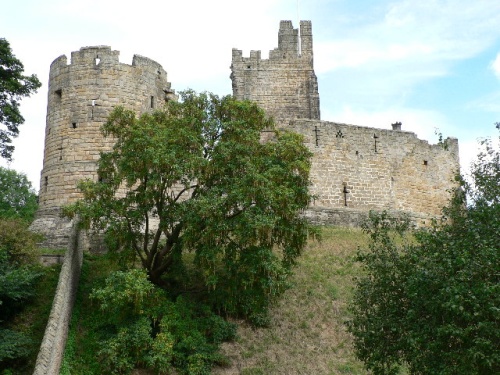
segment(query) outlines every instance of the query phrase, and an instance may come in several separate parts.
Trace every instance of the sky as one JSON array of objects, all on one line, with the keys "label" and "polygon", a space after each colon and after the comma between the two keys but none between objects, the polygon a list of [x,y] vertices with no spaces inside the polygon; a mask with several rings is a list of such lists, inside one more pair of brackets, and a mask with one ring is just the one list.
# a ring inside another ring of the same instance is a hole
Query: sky
[{"label": "sky", "polygon": [[147,0],[135,1],[111,0],[4,0],[0,14],[0,36],[8,40],[15,55],[23,62],[26,74],[36,74],[43,84],[38,93],[22,100],[21,111],[26,121],[20,128],[20,135],[15,141],[14,161],[10,164],[0,159],[0,164],[25,173],[38,191],[43,154],[49,68],[52,61],[62,54],[67,56],[85,46],[107,45],[120,52],[120,62],[130,64],[135,53],[159,62],[167,72],[169,81],[177,92],[189,88],[199,91],[210,91],[220,95],[231,94],[230,68],[232,48],[240,49],[248,57],[251,50],[262,50],[262,58],[267,58],[269,50],[277,47],[279,20],[291,20],[296,28],[299,20],[312,20],[315,71],[318,79],[322,120],[389,129],[392,122],[401,121],[405,130],[414,132],[422,139],[437,143],[439,134],[458,138],[462,171],[466,171],[477,152],[478,139],[498,136],[494,125],[500,118],[500,1],[496,0],[242,0]]}]

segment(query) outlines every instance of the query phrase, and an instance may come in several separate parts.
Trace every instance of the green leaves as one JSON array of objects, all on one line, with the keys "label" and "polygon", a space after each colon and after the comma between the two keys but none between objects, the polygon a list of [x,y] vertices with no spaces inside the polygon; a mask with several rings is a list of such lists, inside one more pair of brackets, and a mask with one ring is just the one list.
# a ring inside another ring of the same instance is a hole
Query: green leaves
[{"label": "green leaves", "polygon": [[38,206],[37,196],[25,174],[20,173],[0,166],[0,218],[7,219],[22,219],[28,222],[32,221]]},{"label": "green leaves", "polygon": [[[64,210],[69,215],[78,214],[83,224],[100,231],[105,231],[117,248],[133,252],[154,284],[176,291],[179,285],[189,285],[183,270],[191,269],[195,280],[200,280],[214,306],[223,311],[251,316],[265,314],[270,301],[284,290],[285,280],[296,257],[300,254],[311,231],[299,213],[307,207],[312,197],[308,191],[311,152],[304,146],[300,135],[285,131],[276,131],[272,122],[255,103],[237,101],[230,96],[220,98],[212,93],[181,92],[179,102],[168,102],[165,108],[136,117],[134,113],[117,107],[103,127],[103,134],[117,140],[113,150],[102,154],[98,166],[99,182],[86,181],[79,184],[85,199]],[[260,141],[264,130],[270,137],[269,141]],[[187,265],[187,252],[195,253]]]},{"label": "green leaves", "polygon": [[38,89],[41,85],[36,75],[27,76],[23,75],[24,71],[24,66],[13,54],[8,42],[5,38],[0,38],[0,124],[6,127],[4,129],[0,128],[0,156],[10,161],[14,148],[11,144],[13,138],[17,136],[19,132],[18,128],[24,121],[19,109],[19,102],[22,97],[28,97]]},{"label": "green leaves", "polygon": [[180,374],[210,374],[211,367],[226,360],[218,351],[220,343],[234,338],[236,332],[233,324],[226,322],[220,317],[212,313],[208,307],[179,296],[175,302],[167,298],[166,292],[151,283],[143,270],[134,270],[113,272],[106,280],[106,286],[93,290],[92,298],[96,299],[103,313],[100,331],[104,338],[98,355],[102,361],[101,371],[105,373],[128,373],[137,366],[144,366],[162,373],[170,373],[174,367]]},{"label": "green leaves", "polygon": [[[500,303],[500,197],[499,153],[488,140],[473,167],[473,184],[468,184],[461,178],[463,190],[457,192],[444,211],[446,217],[434,226],[414,233],[414,241],[402,241],[396,237],[407,229],[407,224],[386,215],[371,215],[371,224],[365,229],[370,233],[372,241],[369,251],[362,251],[359,258],[365,268],[366,275],[358,281],[356,293],[350,308],[353,316],[348,329],[354,334],[357,355],[374,374],[398,374],[400,365],[405,364],[412,374],[488,374],[500,372],[500,316],[498,307]],[[465,204],[465,196],[469,196],[469,205]]]}]

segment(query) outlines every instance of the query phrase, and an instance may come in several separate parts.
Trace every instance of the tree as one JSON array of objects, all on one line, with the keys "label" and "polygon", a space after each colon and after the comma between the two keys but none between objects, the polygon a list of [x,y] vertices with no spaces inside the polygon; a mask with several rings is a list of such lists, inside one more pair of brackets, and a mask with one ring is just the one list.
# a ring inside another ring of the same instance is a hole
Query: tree
[{"label": "tree", "polygon": [[0,156],[10,161],[15,147],[11,145],[12,141],[19,133],[18,126],[24,123],[24,119],[20,113],[19,102],[23,97],[28,97],[37,91],[41,84],[36,75],[27,76],[23,75],[24,71],[24,67],[20,60],[18,60],[12,52],[9,42],[5,38],[0,38],[0,122],[6,129],[0,128]]},{"label": "tree", "polygon": [[[239,102],[229,96],[224,97],[187,91],[182,93],[180,102],[169,102],[165,108],[138,117],[131,111],[116,107],[103,128],[103,134],[117,139],[113,151],[102,154],[98,164],[99,181],[85,181],[79,185],[85,198],[65,210],[68,215],[78,213],[84,225],[98,231],[105,231],[118,247],[129,251],[139,259],[152,283],[172,290],[187,283],[185,253],[194,252],[193,266],[216,306],[224,311],[242,313],[257,322],[265,316],[269,302],[284,290],[286,277],[305,244],[310,228],[299,214],[312,199],[308,189],[311,152],[304,146],[300,135],[284,131],[275,131],[273,123],[258,106],[250,102]],[[271,132],[275,138],[267,142],[260,142],[263,131]]]},{"label": "tree", "polygon": [[32,341],[24,334],[11,329],[9,325],[15,317],[26,305],[26,301],[34,295],[35,291],[34,285],[42,274],[36,258],[36,242],[40,240],[39,236],[29,231],[26,222],[13,219],[0,219],[0,368],[15,360],[30,354],[29,345]]},{"label": "tree", "polygon": [[16,218],[31,222],[33,219],[38,206],[37,195],[26,175],[0,166],[0,219],[12,219]]},{"label": "tree", "polygon": [[482,152],[472,167],[472,183],[467,183],[462,177],[458,178],[463,190],[456,191],[448,207],[444,209],[444,218],[429,229],[415,232],[413,240],[395,242],[394,237],[408,229],[408,221],[390,218],[385,214],[372,216],[371,223],[365,227],[372,239],[370,251],[360,253],[359,258],[367,274],[358,280],[355,296],[350,308],[353,315],[349,327],[354,336],[357,355],[374,374],[396,374],[401,365],[406,365],[411,374],[500,374],[500,153],[489,140],[484,140]]}]

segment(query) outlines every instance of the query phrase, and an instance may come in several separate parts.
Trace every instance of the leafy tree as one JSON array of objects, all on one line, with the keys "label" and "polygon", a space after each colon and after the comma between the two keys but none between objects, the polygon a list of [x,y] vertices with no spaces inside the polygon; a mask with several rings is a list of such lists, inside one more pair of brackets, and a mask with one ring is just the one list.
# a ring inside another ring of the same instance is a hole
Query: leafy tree
[{"label": "leafy tree", "polygon": [[8,169],[0,166],[0,218],[8,219],[17,218],[22,219],[28,222],[32,221],[38,206],[37,195],[25,174],[16,172],[15,170]]},{"label": "leafy tree", "polygon": [[[284,290],[286,277],[305,244],[310,228],[299,214],[312,199],[308,189],[311,152],[303,145],[301,136],[294,133],[274,130],[274,124],[257,105],[250,102],[239,102],[229,96],[220,98],[211,94],[187,91],[180,94],[180,102],[169,102],[165,108],[136,118],[133,112],[120,108],[114,109],[103,129],[104,135],[115,137],[116,143],[112,151],[102,154],[98,164],[99,182],[87,181],[80,184],[84,199],[65,209],[67,214],[79,214],[83,224],[99,231],[106,231],[115,246],[131,251],[139,260],[153,283],[171,290],[188,283],[184,253],[194,252],[193,265],[216,306],[224,311],[244,314],[257,323],[263,321],[269,302]],[[261,143],[261,136],[265,130],[273,134],[272,140]]]},{"label": "leafy tree", "polygon": [[34,286],[41,274],[40,268],[35,264],[36,260],[35,247],[36,243],[39,239],[37,235],[29,231],[26,222],[19,220],[12,220],[0,219],[0,366],[21,357],[26,356],[29,352],[30,339],[23,334],[9,328],[9,324],[15,316],[22,308],[35,291]]},{"label": "leafy tree", "polygon": [[359,280],[351,309],[353,316],[348,329],[354,334],[357,355],[374,374],[397,374],[401,365],[407,366],[411,374],[500,374],[500,153],[489,140],[484,140],[482,150],[472,168],[472,183],[459,178],[463,190],[458,190],[444,212],[444,218],[430,229],[417,231],[409,241],[394,240],[408,228],[408,220],[389,218],[386,214],[372,215],[371,222],[365,229],[372,236],[370,251],[359,253],[367,274]]},{"label": "leafy tree", "polygon": [[225,321],[207,308],[184,297],[179,297],[175,302],[171,300],[166,292],[150,282],[144,269],[134,269],[127,271],[116,271],[107,278],[104,286],[94,289],[91,297],[99,303],[100,311],[93,320],[100,323],[96,330],[102,336],[101,349],[97,354],[100,358],[101,373],[117,374],[128,373],[137,366],[148,367],[162,374],[171,372],[173,368],[184,374],[209,374],[213,365],[228,362],[218,351],[221,342],[234,338],[236,330],[234,325]]},{"label": "leafy tree", "polygon": [[0,38],[0,122],[6,129],[0,129],[0,156],[8,160],[12,160],[12,155],[14,148],[11,144],[13,139],[19,134],[18,126],[24,123],[24,119],[20,113],[19,104],[21,98],[28,97],[37,91],[41,84],[36,75],[27,76],[23,75],[24,71],[24,67],[20,60],[18,60],[12,52],[9,42],[5,38]]}]

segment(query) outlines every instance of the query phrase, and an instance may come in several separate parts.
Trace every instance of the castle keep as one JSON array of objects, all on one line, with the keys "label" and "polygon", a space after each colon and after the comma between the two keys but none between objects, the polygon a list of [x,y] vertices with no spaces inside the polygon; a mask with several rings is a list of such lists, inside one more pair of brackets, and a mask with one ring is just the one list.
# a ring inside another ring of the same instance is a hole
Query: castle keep
[{"label": "castle keep", "polygon": [[[318,84],[313,65],[313,45],[311,21],[300,21],[300,29],[294,29],[291,21],[281,21],[278,37],[278,48],[270,51],[268,59],[262,59],[260,51],[251,51],[249,57],[243,57],[242,51],[233,48],[231,70],[233,94],[237,99],[248,99],[256,102],[270,115],[274,116],[278,126],[301,133],[313,154],[311,175],[312,191],[317,197],[306,214],[312,222],[346,225],[358,225],[371,209],[409,213],[418,223],[440,214],[449,197],[449,190],[455,187],[453,177],[459,168],[457,139],[449,138],[443,144],[431,145],[411,132],[401,130],[401,124],[395,124],[394,130],[387,130],[329,122],[320,120]],[[175,96],[167,79],[167,74],[161,65],[147,58],[135,55],[131,66],[118,61],[119,52],[104,46],[82,48],[72,53],[70,65],[64,55],[52,62],[50,71],[44,158],[40,190],[40,209],[32,228],[47,233],[50,247],[66,247],[69,223],[58,217],[61,206],[81,198],[76,186],[78,181],[86,178],[97,179],[96,164],[100,152],[112,148],[112,140],[103,138],[99,130],[114,106],[121,105],[141,113],[158,107]]]},{"label": "castle keep", "polygon": [[291,119],[320,119],[320,110],[317,78],[314,72],[313,63],[313,49],[311,21],[300,21],[300,38],[298,30],[293,28],[291,21],[281,21],[278,37],[278,48],[269,52],[269,59],[262,60],[260,51],[250,51],[250,57],[242,57],[242,50],[233,49],[232,54],[231,77],[234,97],[239,100],[247,99],[255,102],[265,109],[268,114],[274,117],[277,123],[285,124]]},{"label": "castle keep", "polygon": [[278,37],[278,48],[270,51],[268,60],[261,60],[261,51],[250,51],[250,57],[243,57],[241,50],[233,49],[231,71],[233,94],[238,100],[248,99],[256,102],[277,120],[278,126],[303,134],[306,144],[313,153],[311,174],[312,192],[318,197],[306,214],[313,222],[358,226],[370,210],[389,210],[396,214],[403,212],[408,213],[418,223],[423,223],[440,214],[449,199],[449,190],[455,187],[454,177],[459,168],[457,139],[448,137],[442,145],[430,145],[427,141],[419,140],[414,133],[401,130],[401,123],[393,124],[393,130],[387,130],[329,122],[320,120],[318,85],[313,66],[313,45],[311,21],[300,21],[300,29],[293,29],[291,21],[281,21]]}]

